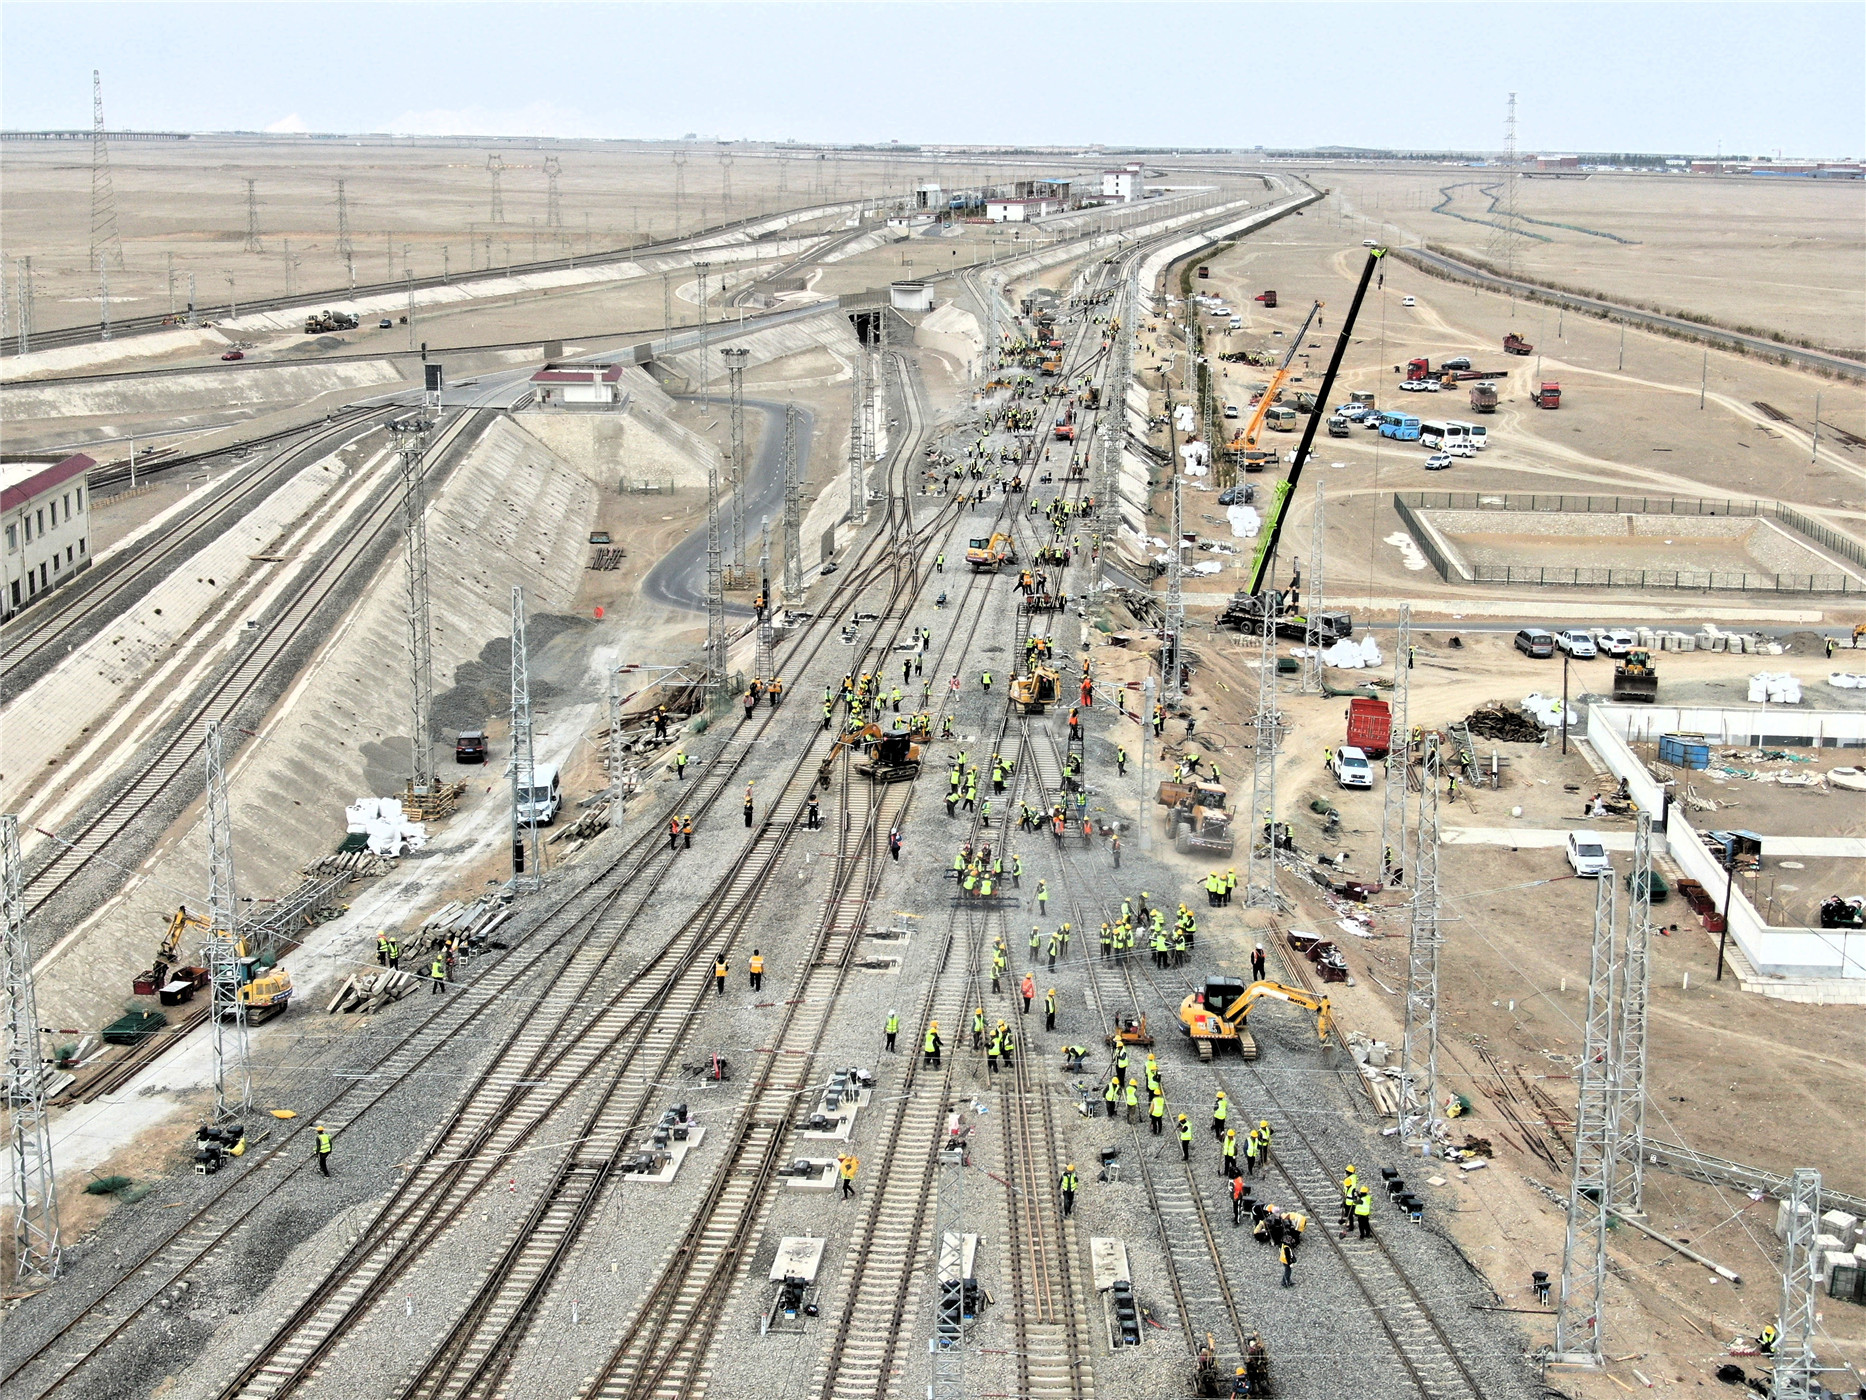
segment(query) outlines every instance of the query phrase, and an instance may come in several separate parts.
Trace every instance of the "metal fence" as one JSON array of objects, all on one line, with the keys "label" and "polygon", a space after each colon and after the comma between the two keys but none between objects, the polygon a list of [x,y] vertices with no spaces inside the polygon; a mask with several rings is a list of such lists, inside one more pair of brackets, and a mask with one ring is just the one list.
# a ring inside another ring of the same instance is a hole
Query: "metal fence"
[{"label": "metal fence", "polygon": [[1734,499],[1407,491],[1394,493],[1392,505],[1414,541],[1445,582],[1540,587],[1661,589],[1678,591],[1866,595],[1866,584],[1844,572],[1798,574],[1525,566],[1473,564],[1468,575],[1453,567],[1415,512],[1421,510],[1490,510],[1523,513],[1583,513],[1772,518],[1839,555],[1866,567],[1866,545],[1778,502]]}]

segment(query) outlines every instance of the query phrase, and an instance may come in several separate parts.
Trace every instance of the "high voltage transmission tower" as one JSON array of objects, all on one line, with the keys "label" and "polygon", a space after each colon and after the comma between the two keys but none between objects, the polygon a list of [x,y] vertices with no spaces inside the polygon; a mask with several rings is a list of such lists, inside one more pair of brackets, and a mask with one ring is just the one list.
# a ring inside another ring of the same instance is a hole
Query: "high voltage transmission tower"
[{"label": "high voltage transmission tower", "polygon": [[1277,649],[1274,628],[1274,590],[1260,594],[1262,634],[1259,643],[1256,710],[1250,807],[1241,823],[1246,844],[1246,907],[1280,909],[1276,878],[1276,756],[1280,723],[1276,686]]},{"label": "high voltage transmission tower", "polygon": [[939,1175],[936,1187],[934,1235],[938,1257],[933,1338],[934,1378],[928,1392],[929,1400],[965,1400],[965,1269],[964,1196],[965,1150],[962,1144],[948,1142],[938,1153]]},{"label": "high voltage transmission tower", "polygon": [[731,178],[733,155],[728,151],[722,150],[719,154],[722,178],[722,222],[730,222],[733,196]]},{"label": "high voltage transmission tower", "polygon": [[1511,92],[1508,96],[1503,164],[1504,168],[1501,198],[1496,201],[1488,250],[1490,261],[1501,269],[1506,277],[1513,277],[1517,243],[1521,235],[1517,207],[1518,188],[1520,177],[1517,141],[1517,93]]},{"label": "high voltage transmission tower", "polygon": [[729,655],[726,628],[724,579],[722,571],[718,465],[708,462],[707,575],[707,603],[708,625],[706,649],[706,682],[710,700],[723,700],[727,688]]},{"label": "high voltage transmission tower", "polygon": [[0,815],[0,899],[4,900],[6,1033],[4,1087],[11,1112],[8,1171],[8,1203],[12,1212],[16,1283],[27,1284],[50,1282],[59,1274],[62,1252],[53,1157],[46,1098],[45,1065],[33,978],[33,959],[28,936],[23,867],[16,814]]},{"label": "high voltage transmission tower", "polygon": [[251,1080],[246,1007],[239,997],[242,981],[233,844],[224,766],[221,723],[216,719],[208,722],[204,747],[206,763],[206,810],[208,833],[208,915],[210,924],[205,958],[211,978],[210,1053],[215,1096],[214,1123],[221,1124],[244,1117],[251,1110]]},{"label": "high voltage transmission tower", "polygon": [[544,163],[544,170],[547,180],[547,206],[546,221],[547,227],[559,228],[563,226],[560,189],[561,160],[554,154],[547,157]]},{"label": "high voltage transmission tower", "polygon": [[248,178],[244,180],[246,188],[246,207],[247,223],[243,251],[253,253],[263,252],[263,245],[259,226],[256,190],[256,179]]},{"label": "high voltage transmission tower", "polygon": [[1648,1010],[1650,980],[1652,853],[1650,813],[1638,813],[1621,958],[1617,1011],[1614,1029],[1614,1067],[1618,1085],[1613,1133],[1612,1206],[1618,1214],[1642,1217]]},{"label": "high voltage transmission tower", "polygon": [[505,221],[502,187],[502,176],[505,168],[501,153],[488,153],[486,164],[490,179],[490,200],[489,213],[490,223],[502,225]]},{"label": "high voltage transmission tower", "polygon": [[1769,1400],[1815,1400],[1833,1393],[1820,1387],[1813,1340],[1818,1321],[1817,1309],[1822,1280],[1818,1239],[1821,1209],[1821,1174],[1810,1167],[1793,1170],[1791,1190],[1787,1203],[1790,1217],[1786,1237],[1778,1343]]},{"label": "high voltage transmission tower", "polygon": [[848,451],[849,475],[849,518],[853,524],[862,524],[866,517],[866,487],[864,467],[864,456],[866,351],[860,344],[852,359],[853,374],[850,437]]},{"label": "high voltage transmission tower", "polygon": [[30,256],[22,256],[17,261],[17,322],[18,352],[23,355],[29,352],[34,320],[34,288]]},{"label": "high voltage transmission tower", "polygon": [[700,368],[700,381],[693,392],[703,397],[710,381],[710,365],[707,355],[707,318],[709,261],[698,261],[692,264],[697,275],[698,311],[698,361]]},{"label": "high voltage transmission tower", "polygon": [[749,351],[741,347],[729,347],[720,351],[727,365],[730,448],[730,482],[733,502],[730,548],[730,566],[742,587],[749,567],[745,552],[746,517],[749,474],[746,469],[743,411],[743,380],[745,363],[749,357]]},{"label": "high voltage transmission tower", "polygon": [[1382,885],[1387,887],[1400,883],[1406,864],[1406,797],[1410,756],[1410,732],[1408,726],[1408,700],[1411,654],[1410,603],[1400,604],[1394,651],[1395,678],[1390,711],[1389,747],[1385,766],[1381,834]]},{"label": "high voltage transmission tower", "polygon": [[110,166],[101,90],[101,73],[93,70],[92,175],[90,261],[94,267],[102,257],[122,268],[123,256]]},{"label": "high voltage transmission tower", "polygon": [[1163,698],[1169,704],[1182,697],[1182,637],[1185,621],[1183,586],[1183,532],[1181,476],[1176,462],[1171,464],[1171,527],[1167,573],[1167,590],[1164,603],[1163,644],[1161,654]]},{"label": "high voltage transmission tower", "polygon": [[1614,881],[1610,874],[1597,882],[1583,1050],[1575,1120],[1574,1150],[1554,1355],[1568,1362],[1599,1366],[1603,1361],[1601,1315],[1604,1302],[1614,1163],[1613,1128],[1617,1112],[1613,1057],[1619,959]]},{"label": "high voltage transmission tower", "polygon": [[338,178],[335,182],[336,221],[336,253],[347,262],[354,257],[354,248],[351,236],[347,200],[346,180]]},{"label": "high voltage transmission tower", "polygon": [[685,150],[676,150],[671,157],[675,172],[674,181],[674,236],[678,238],[681,228],[681,216],[685,193],[685,169],[690,157]]},{"label": "high voltage transmission tower", "polygon": [[802,467],[797,449],[797,406],[793,402],[786,405],[785,428],[782,463],[785,491],[783,526],[783,542],[785,554],[784,593],[787,603],[795,605],[802,596],[801,503]]},{"label": "high voltage transmission tower", "polygon": [[1408,976],[1400,1073],[1400,1136],[1402,1144],[1431,1155],[1432,1134],[1437,1115],[1437,1058],[1440,927],[1438,877],[1440,752],[1435,742],[1428,740],[1422,755],[1421,784],[1415,842],[1408,957]]},{"label": "high voltage transmission tower", "polygon": [[407,620],[412,673],[411,708],[412,790],[418,797],[432,794],[435,779],[431,740],[432,668],[427,536],[425,522],[425,456],[433,423],[426,415],[416,415],[394,421],[390,427],[401,461],[403,496],[403,524]]},{"label": "high voltage transmission tower", "polygon": [[773,610],[770,586],[770,522],[767,516],[762,522],[759,572],[755,584],[758,599],[754,668],[754,676],[768,685],[774,674],[774,647]]},{"label": "high voltage transmission tower", "polygon": [[1324,668],[1321,654],[1325,644],[1321,616],[1323,594],[1325,539],[1325,497],[1323,480],[1315,481],[1309,585],[1304,614],[1306,618],[1304,655],[1300,677],[1300,688],[1305,693],[1323,694],[1325,685]]},{"label": "high voltage transmission tower", "polygon": [[510,725],[512,740],[511,787],[512,813],[513,889],[534,891],[542,886],[543,848],[537,820],[537,804],[542,798],[535,785],[535,742],[530,695],[526,617],[522,586],[513,586],[511,601],[511,654]]}]

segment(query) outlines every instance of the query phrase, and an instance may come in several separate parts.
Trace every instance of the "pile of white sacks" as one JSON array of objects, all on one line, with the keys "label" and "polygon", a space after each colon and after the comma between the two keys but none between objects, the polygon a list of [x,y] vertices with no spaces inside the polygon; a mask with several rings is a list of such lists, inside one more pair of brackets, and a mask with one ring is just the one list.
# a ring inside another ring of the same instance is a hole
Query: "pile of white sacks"
[{"label": "pile of white sacks", "polygon": [[425,845],[425,829],[422,823],[407,822],[400,799],[365,797],[346,807],[346,829],[350,834],[366,833],[368,837],[368,850],[374,854],[398,857],[405,849],[418,850]]},{"label": "pile of white sacks", "polygon": [[1799,704],[1802,698],[1799,680],[1791,674],[1762,672],[1751,676],[1749,680],[1748,702],[1755,703]]}]

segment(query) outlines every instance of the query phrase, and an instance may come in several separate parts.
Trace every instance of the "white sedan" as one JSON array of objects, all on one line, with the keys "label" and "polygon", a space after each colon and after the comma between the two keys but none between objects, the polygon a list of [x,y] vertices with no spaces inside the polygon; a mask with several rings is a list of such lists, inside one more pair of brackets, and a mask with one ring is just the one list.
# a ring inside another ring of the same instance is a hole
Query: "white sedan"
[{"label": "white sedan", "polygon": [[1576,629],[1570,629],[1557,634],[1557,645],[1573,659],[1594,659],[1598,654],[1594,640],[1587,632]]}]

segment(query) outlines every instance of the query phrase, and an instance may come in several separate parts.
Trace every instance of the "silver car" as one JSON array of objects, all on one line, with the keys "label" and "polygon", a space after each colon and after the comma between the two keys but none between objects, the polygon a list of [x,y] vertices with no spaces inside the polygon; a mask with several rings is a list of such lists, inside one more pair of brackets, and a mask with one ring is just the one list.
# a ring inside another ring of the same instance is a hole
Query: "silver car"
[{"label": "silver car", "polygon": [[1598,654],[1594,639],[1587,632],[1570,629],[1557,634],[1557,645],[1573,659],[1594,659]]}]

